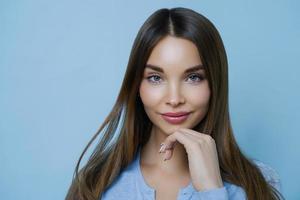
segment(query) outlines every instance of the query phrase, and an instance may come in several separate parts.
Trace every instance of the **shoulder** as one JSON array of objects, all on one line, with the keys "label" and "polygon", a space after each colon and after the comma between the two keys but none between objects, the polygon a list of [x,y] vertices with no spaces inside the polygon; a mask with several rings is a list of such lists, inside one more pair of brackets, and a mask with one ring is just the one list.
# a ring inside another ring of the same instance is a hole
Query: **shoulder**
[{"label": "shoulder", "polygon": [[269,165],[259,160],[253,159],[253,163],[259,168],[263,175],[266,181],[278,190],[282,189],[281,188],[280,178],[278,172],[273,168]]},{"label": "shoulder", "polygon": [[[281,192],[281,184],[279,175],[276,170],[269,165],[261,161],[254,159],[250,160],[257,166],[263,175],[266,181],[280,192]],[[243,188],[234,184],[227,182],[223,181],[224,185],[228,193],[229,199],[244,199],[246,198],[246,194]]]}]

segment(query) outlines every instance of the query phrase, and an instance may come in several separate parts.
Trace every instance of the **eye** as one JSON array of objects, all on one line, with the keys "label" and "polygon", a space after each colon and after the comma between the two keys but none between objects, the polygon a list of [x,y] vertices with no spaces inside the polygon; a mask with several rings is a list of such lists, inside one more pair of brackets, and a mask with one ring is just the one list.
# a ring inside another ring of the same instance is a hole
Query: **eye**
[{"label": "eye", "polygon": [[204,80],[204,76],[201,74],[193,73],[195,74],[191,74],[188,76],[188,80],[189,79],[193,82],[199,82],[203,80]]},{"label": "eye", "polygon": [[161,81],[161,77],[158,75],[150,75],[152,76],[148,76],[147,79],[149,82],[154,83],[155,83],[155,84],[160,82]]}]

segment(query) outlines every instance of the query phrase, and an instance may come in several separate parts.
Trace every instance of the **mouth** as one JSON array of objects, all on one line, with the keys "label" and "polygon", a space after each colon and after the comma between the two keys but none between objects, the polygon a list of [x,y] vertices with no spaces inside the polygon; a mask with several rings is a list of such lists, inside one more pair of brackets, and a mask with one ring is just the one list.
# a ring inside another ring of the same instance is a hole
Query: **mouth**
[{"label": "mouth", "polygon": [[167,122],[171,124],[180,124],[184,122],[189,116],[191,112],[180,112],[176,113],[165,113],[161,114],[162,118]]}]

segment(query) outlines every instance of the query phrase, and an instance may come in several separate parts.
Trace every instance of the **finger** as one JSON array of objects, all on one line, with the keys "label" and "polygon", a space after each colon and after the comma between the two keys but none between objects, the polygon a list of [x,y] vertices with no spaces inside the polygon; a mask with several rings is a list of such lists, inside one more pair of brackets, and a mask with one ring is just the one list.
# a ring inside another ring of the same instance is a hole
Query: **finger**
[{"label": "finger", "polygon": [[173,150],[175,149],[169,149],[165,151],[164,161],[169,160],[170,160],[173,154]]},{"label": "finger", "polygon": [[[201,134],[204,135],[206,135],[201,133],[191,130],[192,129],[189,129],[181,128],[176,131],[179,132],[186,134],[191,135],[193,135],[199,137],[201,137]],[[169,145],[168,143],[167,145],[166,142],[165,142],[160,145],[163,145],[160,150],[159,152],[164,152],[165,150],[174,148],[177,142],[176,140],[174,141],[170,141]],[[173,135],[175,133],[174,131]]]},{"label": "finger", "polygon": [[[173,153],[174,149],[174,145],[173,144],[173,148],[169,148],[165,149],[164,154],[165,152],[165,156],[164,161],[169,160],[172,158]],[[186,135],[184,136],[190,138],[190,140],[192,140],[196,141],[197,139],[195,136],[182,132],[181,133]],[[177,141],[176,140],[175,144],[179,143]]]},{"label": "finger", "polygon": [[175,142],[168,145],[164,144],[166,143],[161,143],[159,153],[165,153],[166,150],[170,150],[174,149],[177,142],[176,140]]},{"label": "finger", "polygon": [[191,129],[181,128],[178,130],[186,133],[197,137],[198,138],[203,139],[207,141],[214,140],[210,135],[195,131]]},{"label": "finger", "polygon": [[[187,136],[185,133],[179,131],[175,131],[173,134],[167,137],[164,143],[165,144],[162,152],[166,152],[170,150],[173,150],[173,146],[178,142],[181,143],[185,148],[187,152],[189,150],[187,150],[194,142],[192,138]],[[169,156],[169,153],[168,154]]]}]

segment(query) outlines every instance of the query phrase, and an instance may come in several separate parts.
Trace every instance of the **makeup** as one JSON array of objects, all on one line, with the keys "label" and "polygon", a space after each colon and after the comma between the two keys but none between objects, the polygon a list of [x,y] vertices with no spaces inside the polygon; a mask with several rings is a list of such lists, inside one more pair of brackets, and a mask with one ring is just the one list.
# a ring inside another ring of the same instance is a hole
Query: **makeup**
[{"label": "makeup", "polygon": [[190,113],[188,112],[178,112],[176,113],[165,113],[161,114],[162,118],[167,122],[171,124],[180,124],[184,122],[188,117]]}]

